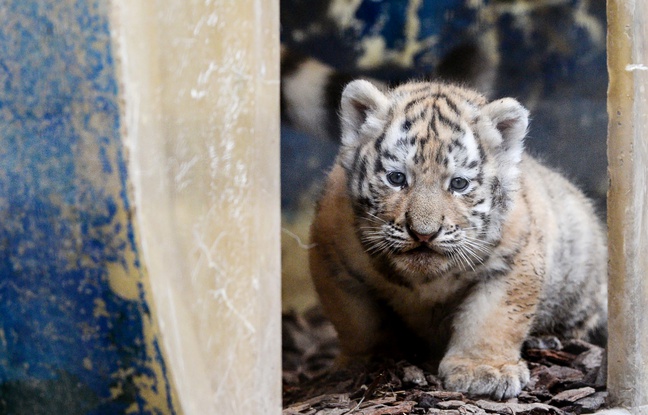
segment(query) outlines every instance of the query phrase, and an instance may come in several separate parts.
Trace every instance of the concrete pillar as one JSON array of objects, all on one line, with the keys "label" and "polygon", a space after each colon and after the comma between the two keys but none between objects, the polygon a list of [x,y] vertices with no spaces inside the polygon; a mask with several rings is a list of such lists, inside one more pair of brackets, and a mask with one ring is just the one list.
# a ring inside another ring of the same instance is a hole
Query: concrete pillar
[{"label": "concrete pillar", "polygon": [[129,164],[137,209],[135,213],[170,366],[185,414],[271,414],[280,412],[280,323],[279,80],[278,2],[259,0],[212,0],[202,1],[159,0],[114,3],[113,25],[117,36],[117,59],[123,75],[124,130],[130,157]]},{"label": "concrete pillar", "polygon": [[0,3],[0,315],[0,413],[64,415],[77,414],[280,414],[280,359],[278,3],[261,0],[155,0],[131,1],[85,0],[7,0]]},{"label": "concrete pillar", "polygon": [[609,131],[608,150],[610,185],[608,200],[609,251],[610,257],[608,382],[611,404],[624,407],[636,414],[648,414],[648,313],[648,90],[648,31],[645,20],[648,15],[648,1],[642,0],[633,1],[609,0],[608,5],[608,62],[610,81],[608,96]]}]

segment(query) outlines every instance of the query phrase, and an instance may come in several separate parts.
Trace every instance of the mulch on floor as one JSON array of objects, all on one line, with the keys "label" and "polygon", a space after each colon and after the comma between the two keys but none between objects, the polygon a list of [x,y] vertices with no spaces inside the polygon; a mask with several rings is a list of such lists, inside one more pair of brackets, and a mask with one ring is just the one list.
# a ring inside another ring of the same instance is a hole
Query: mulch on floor
[{"label": "mulch on floor", "polygon": [[335,331],[317,307],[302,314],[284,313],[282,328],[283,350],[283,415],[342,415],[347,414],[366,415],[416,414],[455,415],[479,415],[483,414],[560,415],[591,413],[605,406],[607,395],[605,384],[605,349],[580,340],[561,341],[551,337],[531,339],[526,343],[523,355],[529,365],[532,379],[517,398],[502,402],[471,398],[458,393],[443,390],[441,381],[433,374],[405,361],[375,363],[360,371],[343,371],[333,372],[329,370],[338,351]]}]

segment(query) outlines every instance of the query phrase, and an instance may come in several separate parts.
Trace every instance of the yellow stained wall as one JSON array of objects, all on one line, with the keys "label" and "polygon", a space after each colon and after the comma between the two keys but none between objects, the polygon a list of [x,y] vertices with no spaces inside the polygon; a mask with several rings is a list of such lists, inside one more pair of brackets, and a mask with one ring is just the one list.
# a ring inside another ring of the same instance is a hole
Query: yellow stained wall
[{"label": "yellow stained wall", "polygon": [[114,2],[112,22],[122,82],[124,129],[129,154],[129,166],[136,203],[135,214],[158,315],[169,367],[184,414],[271,414],[280,412],[280,266],[278,9],[279,2],[259,0],[152,0],[135,2]]}]

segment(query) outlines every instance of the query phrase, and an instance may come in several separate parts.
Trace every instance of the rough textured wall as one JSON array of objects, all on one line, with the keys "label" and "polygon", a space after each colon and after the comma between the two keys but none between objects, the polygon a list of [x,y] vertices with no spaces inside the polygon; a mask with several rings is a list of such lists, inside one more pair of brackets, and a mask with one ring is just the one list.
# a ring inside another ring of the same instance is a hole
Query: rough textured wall
[{"label": "rough textured wall", "polygon": [[35,0],[6,0],[0,6],[0,414],[69,414],[177,413],[151,309],[145,274],[131,220],[132,210],[120,133],[119,98],[108,23],[109,4],[108,0],[66,0],[47,2]]},{"label": "rough textured wall", "polygon": [[214,0],[206,1],[158,0],[145,2],[122,2],[117,10],[115,30],[119,37],[119,61],[129,88],[125,88],[125,127],[143,249],[164,334],[164,343],[184,414],[270,415],[281,412],[279,253],[279,72],[278,3],[262,0]]}]

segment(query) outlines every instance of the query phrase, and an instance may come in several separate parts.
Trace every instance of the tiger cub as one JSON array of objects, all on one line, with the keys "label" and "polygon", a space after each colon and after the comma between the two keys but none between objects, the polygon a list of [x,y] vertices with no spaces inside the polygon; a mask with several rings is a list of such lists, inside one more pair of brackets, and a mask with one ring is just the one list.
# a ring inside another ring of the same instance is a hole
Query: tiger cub
[{"label": "tiger cub", "polygon": [[517,396],[529,379],[529,371],[521,356],[521,346],[528,335],[551,334],[564,338],[583,338],[606,331],[607,250],[603,231],[592,205],[574,185],[524,152],[523,143],[530,113],[512,97],[491,102],[470,89],[443,83],[412,82],[384,91],[367,81],[356,80],[346,85],[341,98],[341,147],[318,205],[311,231],[310,267],[314,283],[326,313],[338,332],[341,348],[340,365],[363,361],[376,354],[408,349],[422,351],[430,362],[440,361],[437,370],[447,389],[500,399]]}]

